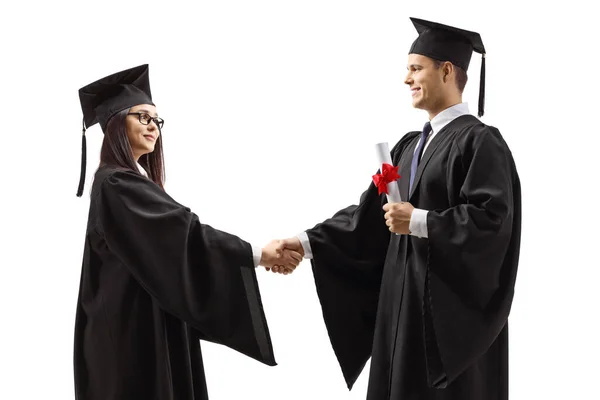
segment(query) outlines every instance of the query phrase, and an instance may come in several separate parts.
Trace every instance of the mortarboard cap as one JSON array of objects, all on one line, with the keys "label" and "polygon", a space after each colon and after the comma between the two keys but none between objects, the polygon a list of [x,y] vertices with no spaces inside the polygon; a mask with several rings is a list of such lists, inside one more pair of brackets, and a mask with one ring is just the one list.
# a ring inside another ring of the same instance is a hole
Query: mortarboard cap
[{"label": "mortarboard cap", "polygon": [[469,31],[437,23],[410,17],[419,35],[410,48],[409,54],[419,54],[440,61],[448,61],[461,68],[467,71],[473,51],[482,54],[480,81],[479,103],[478,116],[481,117],[484,113],[485,75],[485,49],[481,37],[479,33]]},{"label": "mortarboard cap", "polygon": [[139,104],[146,104],[155,105],[152,101],[149,80],[149,66],[145,64],[107,76],[79,89],[79,96],[83,114],[82,150],[81,173],[77,196],[81,196],[85,180],[86,158],[86,145],[85,130],[98,122],[104,132],[111,117],[121,111]]}]

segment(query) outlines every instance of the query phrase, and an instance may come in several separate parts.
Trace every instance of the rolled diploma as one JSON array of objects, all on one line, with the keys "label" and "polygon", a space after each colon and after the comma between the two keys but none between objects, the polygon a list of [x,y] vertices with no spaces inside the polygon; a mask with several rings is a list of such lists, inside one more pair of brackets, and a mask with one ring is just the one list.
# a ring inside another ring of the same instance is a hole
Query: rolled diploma
[{"label": "rolled diploma", "polygon": [[[392,162],[389,147],[387,142],[376,143],[376,154],[378,159],[379,165],[380,171],[384,162],[393,166]],[[401,202],[401,199],[397,181],[387,183],[388,193],[386,195],[389,203],[397,203]]]}]

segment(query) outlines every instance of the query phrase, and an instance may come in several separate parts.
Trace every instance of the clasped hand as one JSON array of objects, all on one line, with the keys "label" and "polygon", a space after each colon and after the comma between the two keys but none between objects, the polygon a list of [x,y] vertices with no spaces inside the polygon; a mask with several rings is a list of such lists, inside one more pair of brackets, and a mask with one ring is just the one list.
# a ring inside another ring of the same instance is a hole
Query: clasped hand
[{"label": "clasped hand", "polygon": [[386,211],[385,216],[386,224],[391,232],[401,234],[410,234],[409,225],[414,208],[411,203],[405,202],[398,203],[387,203],[383,206],[383,210]]},{"label": "clasped hand", "polygon": [[262,249],[262,256],[260,264],[265,267],[267,271],[271,270],[272,272],[286,275],[292,273],[302,260],[304,256],[304,251],[298,238],[294,237],[292,238],[277,240],[273,240]]},{"label": "clasped hand", "polygon": [[[293,237],[285,239],[272,241],[262,249],[262,256],[260,264],[266,268],[266,270],[286,275],[292,273],[303,259],[304,255],[304,250],[298,238]],[[399,234],[410,234],[409,226],[414,208],[411,203],[404,202],[398,203],[388,203],[383,206],[385,222],[391,232]]]}]

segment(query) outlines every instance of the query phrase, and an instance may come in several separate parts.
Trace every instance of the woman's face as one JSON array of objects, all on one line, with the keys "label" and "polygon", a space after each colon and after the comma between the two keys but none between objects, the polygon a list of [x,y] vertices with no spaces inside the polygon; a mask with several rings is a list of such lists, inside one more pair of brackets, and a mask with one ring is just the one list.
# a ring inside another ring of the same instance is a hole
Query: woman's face
[{"label": "woman's face", "polygon": [[158,117],[155,106],[151,105],[143,104],[132,107],[129,112],[126,119],[126,129],[128,137],[133,153],[134,158],[137,162],[142,155],[153,152],[157,140],[160,134],[160,130],[156,124],[151,118]]}]

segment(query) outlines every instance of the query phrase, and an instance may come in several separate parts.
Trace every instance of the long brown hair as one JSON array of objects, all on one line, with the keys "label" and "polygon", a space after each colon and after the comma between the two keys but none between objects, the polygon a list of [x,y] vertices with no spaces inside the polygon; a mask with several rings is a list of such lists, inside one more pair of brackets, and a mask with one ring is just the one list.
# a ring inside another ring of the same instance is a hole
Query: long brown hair
[{"label": "long brown hair", "polygon": [[[115,166],[132,170],[135,172],[139,171],[134,160],[131,146],[127,135],[126,124],[126,118],[130,109],[126,109],[116,114],[108,121],[102,144],[100,158],[100,167],[107,165]],[[162,141],[162,133],[159,128],[159,133],[153,152],[142,155],[138,161],[148,174],[148,178],[164,189],[165,175],[164,161]]]}]

